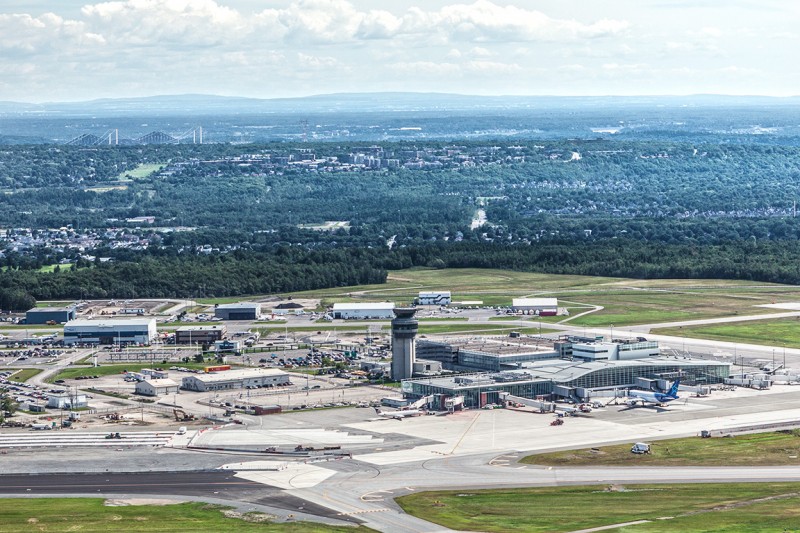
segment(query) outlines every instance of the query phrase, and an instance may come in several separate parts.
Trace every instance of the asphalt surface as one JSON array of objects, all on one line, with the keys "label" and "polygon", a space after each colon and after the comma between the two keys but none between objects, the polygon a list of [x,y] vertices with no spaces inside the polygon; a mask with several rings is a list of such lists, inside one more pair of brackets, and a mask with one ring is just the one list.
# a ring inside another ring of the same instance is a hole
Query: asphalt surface
[{"label": "asphalt surface", "polygon": [[286,511],[285,515],[300,513],[334,521],[357,522],[359,520],[340,515],[324,506],[305,501],[282,490],[236,477],[232,471],[203,471],[199,472],[164,472],[130,473],[13,475],[0,475],[0,495],[59,496],[80,494],[106,497],[111,496],[181,496],[198,497],[235,503],[240,506],[244,503],[259,506],[273,513],[278,509]]}]

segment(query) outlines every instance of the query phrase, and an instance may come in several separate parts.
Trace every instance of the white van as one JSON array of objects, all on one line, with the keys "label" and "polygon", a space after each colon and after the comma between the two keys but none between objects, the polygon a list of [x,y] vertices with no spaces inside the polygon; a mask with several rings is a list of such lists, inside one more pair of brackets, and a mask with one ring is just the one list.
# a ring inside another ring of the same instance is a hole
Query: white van
[{"label": "white van", "polygon": [[651,448],[649,444],[643,443],[636,443],[631,447],[631,452],[635,454],[651,454]]}]

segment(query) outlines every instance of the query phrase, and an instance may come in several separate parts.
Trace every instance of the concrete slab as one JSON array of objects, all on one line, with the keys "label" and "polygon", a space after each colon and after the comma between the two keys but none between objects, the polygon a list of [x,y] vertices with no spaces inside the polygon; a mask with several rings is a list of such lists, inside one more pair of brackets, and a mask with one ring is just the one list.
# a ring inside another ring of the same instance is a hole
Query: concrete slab
[{"label": "concrete slab", "polygon": [[[237,471],[235,476],[247,480],[284,489],[296,489],[313,487],[324,481],[335,474],[335,471],[308,464],[300,463],[287,463],[286,468],[278,470],[265,470],[249,469],[245,466],[243,470]],[[234,467],[236,465],[225,465]]]},{"label": "concrete slab", "polygon": [[311,446],[341,446],[371,444],[381,443],[383,439],[377,439],[370,435],[352,435],[347,432],[320,428],[291,428],[269,429],[226,429],[206,431],[196,436],[192,441],[192,445],[201,447],[244,446],[294,446],[298,445]]}]

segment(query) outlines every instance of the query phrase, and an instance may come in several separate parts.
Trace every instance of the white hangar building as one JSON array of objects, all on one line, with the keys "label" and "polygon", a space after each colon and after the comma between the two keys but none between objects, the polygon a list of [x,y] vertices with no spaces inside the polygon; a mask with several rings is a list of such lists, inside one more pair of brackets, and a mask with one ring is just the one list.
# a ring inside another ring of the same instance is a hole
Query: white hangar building
[{"label": "white hangar building", "polygon": [[452,301],[451,292],[449,291],[438,291],[434,292],[419,292],[417,300],[418,305],[450,305]]},{"label": "white hangar building", "polygon": [[392,319],[394,315],[393,311],[395,307],[394,303],[390,302],[378,302],[374,303],[361,302],[357,303],[334,303],[331,315],[336,319]]},{"label": "white hangar building", "polygon": [[140,395],[149,396],[159,396],[178,393],[179,391],[179,386],[174,380],[167,378],[163,378],[161,379],[148,379],[138,382],[135,387],[135,393]]},{"label": "white hangar building", "polygon": [[239,389],[250,387],[278,386],[290,384],[289,374],[278,369],[252,368],[244,368],[225,371],[191,375],[183,378],[181,388],[187,390],[199,392]]},{"label": "white hangar building", "polygon": [[555,316],[558,312],[558,302],[557,298],[514,298],[512,301],[512,310],[516,312],[521,312],[531,314],[537,314],[541,316]]}]

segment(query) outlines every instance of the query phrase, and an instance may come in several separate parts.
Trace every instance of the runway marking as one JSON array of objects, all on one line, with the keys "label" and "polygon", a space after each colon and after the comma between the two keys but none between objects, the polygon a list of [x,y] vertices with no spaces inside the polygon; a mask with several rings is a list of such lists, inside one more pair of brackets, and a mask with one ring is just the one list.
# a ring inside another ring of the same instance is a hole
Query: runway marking
[{"label": "runway marking", "polygon": [[360,499],[365,502],[369,503],[380,502],[385,501],[383,495],[382,497],[379,493],[393,494],[393,491],[383,489],[385,490],[378,490],[367,493],[361,496]]},{"label": "runway marking", "polygon": [[380,512],[391,511],[387,508],[380,508],[378,509],[363,510],[357,511],[337,513],[339,514],[336,516],[348,516],[359,515],[363,514]]},{"label": "runway marking", "polygon": [[[123,484],[119,483],[109,484],[103,484],[102,488],[125,487],[175,487],[198,486],[253,486],[254,482],[195,482],[173,483],[129,483]],[[67,484],[49,485],[46,487],[39,485],[4,485],[0,490],[0,494],[7,489],[26,489],[28,490],[40,488],[52,489],[75,488],[94,488],[102,485],[98,483],[90,483],[88,484]]]}]

